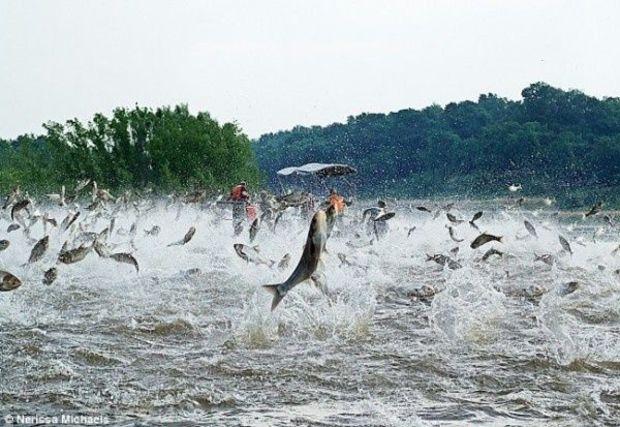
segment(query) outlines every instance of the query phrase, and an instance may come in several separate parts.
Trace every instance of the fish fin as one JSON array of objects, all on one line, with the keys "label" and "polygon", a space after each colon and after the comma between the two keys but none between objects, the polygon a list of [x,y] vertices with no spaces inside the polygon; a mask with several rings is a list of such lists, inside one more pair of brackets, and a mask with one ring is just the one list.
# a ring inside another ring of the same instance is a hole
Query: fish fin
[{"label": "fish fin", "polygon": [[318,274],[313,274],[310,278],[310,280],[321,292],[327,296],[329,296],[326,284],[324,280],[324,275]]},{"label": "fish fin", "polygon": [[267,291],[273,295],[273,298],[271,307],[271,311],[274,311],[275,309],[284,297],[284,295],[280,294],[279,289],[278,291],[279,284],[271,284],[267,285],[263,285],[263,286]]}]

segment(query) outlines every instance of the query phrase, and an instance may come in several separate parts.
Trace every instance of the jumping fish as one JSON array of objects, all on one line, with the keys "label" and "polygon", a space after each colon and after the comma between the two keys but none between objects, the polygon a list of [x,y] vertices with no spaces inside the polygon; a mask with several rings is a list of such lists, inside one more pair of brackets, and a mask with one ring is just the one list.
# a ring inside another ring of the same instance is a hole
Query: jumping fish
[{"label": "jumping fish", "polygon": [[188,243],[192,238],[196,231],[196,227],[192,226],[185,235],[180,241],[174,242],[169,244],[168,247],[173,246],[180,245],[184,245]]},{"label": "jumping fish", "polygon": [[271,307],[272,312],[277,307],[286,294],[298,284],[306,280],[310,279],[317,269],[328,237],[327,215],[325,211],[319,210],[314,215],[311,222],[303,253],[296,268],[290,276],[285,282],[277,284],[264,285],[265,289],[274,295]]},{"label": "jumping fish", "polygon": [[475,249],[489,242],[494,241],[502,242],[502,236],[496,236],[489,234],[485,233],[481,233],[470,245],[471,249]]},{"label": "jumping fish", "polygon": [[10,273],[5,271],[0,271],[0,291],[4,292],[9,291],[16,289],[21,286],[22,282],[17,277]]}]

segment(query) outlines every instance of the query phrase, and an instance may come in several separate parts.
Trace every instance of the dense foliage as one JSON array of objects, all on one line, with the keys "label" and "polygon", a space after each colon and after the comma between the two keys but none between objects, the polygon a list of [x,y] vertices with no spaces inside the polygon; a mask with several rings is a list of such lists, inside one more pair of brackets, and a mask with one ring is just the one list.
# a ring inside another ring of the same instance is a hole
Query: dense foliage
[{"label": "dense foliage", "polygon": [[360,195],[385,195],[415,197],[449,196],[484,197],[505,194],[508,183],[522,183],[524,195],[554,196],[565,206],[578,206],[601,200],[620,207],[620,98],[597,99],[576,91],[564,91],[542,83],[534,83],[522,91],[523,100],[511,101],[493,94],[481,95],[477,102],[468,101],[440,106],[435,105],[419,110],[408,109],[388,114],[363,114],[326,127],[297,127],[289,131],[267,134],[252,144],[235,124],[220,125],[206,113],[190,114],[187,107],[116,109],[110,118],[97,113],[86,125],[77,120],[45,124],[47,134],[42,136],[24,135],[12,141],[0,141],[0,192],[18,184],[32,192],[50,191],[84,178],[94,179],[101,185],[115,189],[152,187],[166,191],[193,187],[223,189],[244,178],[255,189],[260,180],[255,154],[263,175],[275,183],[275,172],[283,167],[311,162],[346,162],[358,168],[359,172],[354,182]]},{"label": "dense foliage", "polygon": [[493,94],[481,95],[477,102],[450,103],[443,108],[435,105],[419,110],[408,109],[388,114],[365,114],[349,118],[345,124],[335,124],[325,127],[297,127],[291,130],[263,135],[254,145],[259,165],[266,175],[275,179],[275,171],[283,167],[311,162],[345,162],[357,167],[359,171],[356,181],[359,192],[367,195],[388,194],[395,196],[426,197],[439,195],[488,196],[504,194],[509,183],[522,183],[525,195],[555,196],[564,206],[584,205],[600,198],[610,204],[620,205],[620,98],[597,99],[575,90],[564,91],[542,83],[535,83],[524,89],[522,101],[511,101]]},{"label": "dense foliage", "polygon": [[71,185],[79,179],[89,178],[97,181],[100,185],[116,189],[153,187],[157,189],[170,190],[192,187],[216,190],[226,188],[240,180],[245,180],[252,184],[258,184],[259,175],[250,141],[235,124],[227,123],[221,126],[206,113],[190,114],[186,106],[171,108],[150,109],[137,107],[132,110],[117,108],[109,118],[97,113],[86,125],[77,120],[68,120],[65,125],[54,123],[45,124],[47,135],[37,137],[26,134],[13,141],[0,141],[0,189],[4,191],[17,184],[33,192],[57,190],[62,183]]}]

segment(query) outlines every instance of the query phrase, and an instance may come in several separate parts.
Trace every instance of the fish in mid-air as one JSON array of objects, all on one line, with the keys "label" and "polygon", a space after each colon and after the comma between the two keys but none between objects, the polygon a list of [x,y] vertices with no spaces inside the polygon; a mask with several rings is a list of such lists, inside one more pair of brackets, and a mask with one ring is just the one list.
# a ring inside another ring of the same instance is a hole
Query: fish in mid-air
[{"label": "fish in mid-air", "polygon": [[145,235],[153,236],[157,236],[161,230],[161,229],[159,226],[155,225],[149,230],[145,230],[144,229]]},{"label": "fish in mid-air", "polygon": [[20,191],[20,187],[18,186],[14,188],[13,188],[6,198],[2,208],[3,210],[8,208],[9,206],[15,202],[21,193]]},{"label": "fish in mid-air", "polygon": [[470,245],[471,249],[475,249],[489,242],[494,241],[502,242],[502,236],[496,236],[486,233],[481,233]]},{"label": "fish in mid-air", "polygon": [[453,227],[452,226],[448,226],[449,235],[451,239],[455,242],[459,243],[463,241],[465,239],[459,239],[455,236],[455,232]]},{"label": "fish in mid-air", "polygon": [[49,286],[50,285],[57,279],[58,271],[56,267],[53,267],[45,271],[42,283]]},{"label": "fish in mid-air", "polygon": [[11,233],[11,232],[16,230],[20,228],[21,226],[19,224],[13,223],[9,225],[7,229],[7,233]]},{"label": "fish in mid-air", "polygon": [[69,212],[69,214],[65,217],[61,223],[61,227],[62,231],[66,231],[80,216],[80,212],[79,211],[74,213],[73,212]]},{"label": "fish in mid-air", "polygon": [[58,257],[58,262],[66,264],[71,264],[76,263],[83,260],[90,252],[94,248],[94,244],[90,246],[86,246],[82,245],[77,248],[70,250],[62,249]]},{"label": "fish in mid-air", "polygon": [[563,296],[569,295],[570,294],[576,291],[579,287],[579,282],[575,281],[571,281],[562,285],[558,288],[558,293]]},{"label": "fish in mid-air", "polygon": [[31,253],[27,263],[29,264],[34,263],[40,260],[43,256],[47,250],[49,246],[49,236],[45,236],[37,242],[31,251]]},{"label": "fish in mid-air", "polygon": [[534,262],[539,261],[551,266],[555,263],[555,258],[554,256],[550,254],[546,254],[538,255],[534,252]]},{"label": "fish in mid-air", "polygon": [[271,268],[275,263],[275,261],[267,259],[261,256],[258,246],[253,247],[246,245],[237,243],[233,245],[235,251],[240,258],[249,263],[253,263],[257,265],[265,265]]},{"label": "fish in mid-air", "polygon": [[538,238],[538,236],[535,228],[529,221],[525,220],[524,219],[524,223],[525,227],[530,235],[536,238]]},{"label": "fish in mid-air", "polygon": [[314,215],[311,221],[308,234],[302,255],[295,269],[288,279],[282,283],[276,284],[264,285],[265,289],[269,291],[273,296],[271,308],[272,312],[277,307],[286,294],[298,284],[304,281],[312,278],[316,271],[322,256],[328,236],[327,227],[327,215],[325,211],[319,210]]},{"label": "fish in mid-air", "polygon": [[601,211],[602,206],[602,202],[598,201],[587,213],[584,214],[584,218],[585,218],[596,215]]},{"label": "fish in mid-air", "polygon": [[187,244],[192,238],[196,231],[196,227],[192,226],[181,240],[171,243],[167,245],[168,247],[172,246],[183,245]]},{"label": "fish in mid-air", "polygon": [[568,252],[572,255],[573,253],[571,246],[569,243],[563,236],[559,235],[559,241],[563,249]]},{"label": "fish in mid-air", "polygon": [[500,257],[503,257],[504,253],[494,248],[490,248],[482,257],[482,261],[485,261],[491,257],[491,256],[496,255]]},{"label": "fish in mid-air", "polygon": [[458,220],[456,216],[448,212],[446,215],[447,219],[452,223],[457,225],[464,222],[464,220],[459,219]]},{"label": "fish in mid-air", "polygon": [[137,261],[133,255],[129,253],[114,253],[108,256],[111,259],[115,260],[116,262],[129,264],[135,267],[136,271],[139,272],[139,266]]},{"label": "fish in mid-air", "polygon": [[27,210],[28,205],[30,204],[30,200],[26,199],[25,199],[14,204],[11,210],[11,220],[15,220],[15,215],[21,211],[22,210]]},{"label": "fish in mid-air", "polygon": [[11,291],[20,287],[22,283],[20,279],[8,272],[0,270],[0,291],[4,292]]},{"label": "fish in mid-air", "polygon": [[475,213],[472,218],[469,222],[470,226],[476,229],[477,230],[479,230],[478,226],[475,223],[476,221],[482,217],[483,213],[484,212],[480,211],[476,213]]},{"label": "fish in mid-air", "polygon": [[251,225],[249,230],[249,234],[250,242],[253,242],[259,230],[259,218],[255,218]]},{"label": "fish in mid-air", "polygon": [[438,254],[430,255],[427,254],[426,262],[433,261],[441,266],[445,266],[447,265],[449,269],[454,270],[462,268],[462,265],[456,261],[447,256],[442,254]]}]

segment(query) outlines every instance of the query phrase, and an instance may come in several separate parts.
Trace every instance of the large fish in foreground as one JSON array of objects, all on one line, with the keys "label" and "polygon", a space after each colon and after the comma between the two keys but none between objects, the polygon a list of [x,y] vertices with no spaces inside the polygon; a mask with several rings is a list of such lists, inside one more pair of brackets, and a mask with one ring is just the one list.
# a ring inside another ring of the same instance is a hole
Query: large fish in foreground
[{"label": "large fish in foreground", "polygon": [[273,299],[271,309],[273,311],[289,291],[298,284],[309,279],[315,273],[324,250],[328,235],[327,228],[327,216],[325,211],[319,210],[314,215],[311,222],[307,238],[301,258],[298,264],[293,272],[285,282],[278,284],[264,285],[265,289],[273,294]]}]

